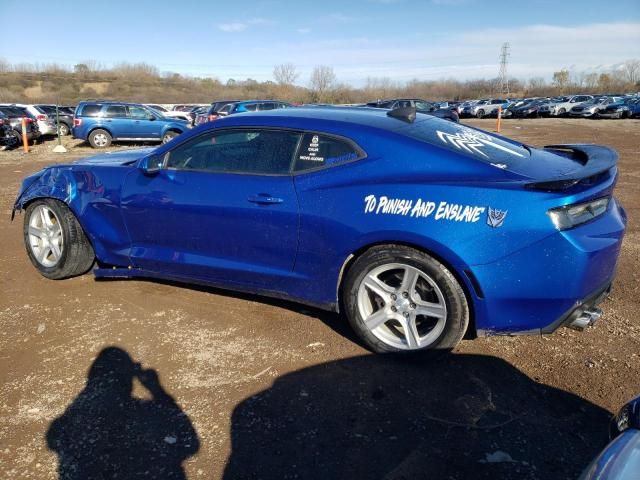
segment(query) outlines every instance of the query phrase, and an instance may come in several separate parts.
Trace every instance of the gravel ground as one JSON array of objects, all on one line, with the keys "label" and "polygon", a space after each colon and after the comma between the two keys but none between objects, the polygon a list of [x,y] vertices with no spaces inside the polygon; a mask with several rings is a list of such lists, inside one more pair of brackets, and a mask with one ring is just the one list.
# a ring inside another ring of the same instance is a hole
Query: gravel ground
[{"label": "gravel ground", "polygon": [[[604,121],[549,119],[503,121],[503,134],[536,145],[583,142],[609,144],[620,152],[620,176],[616,194],[629,213],[629,224],[614,290],[603,306],[605,314],[597,325],[582,334],[565,329],[546,337],[496,337],[463,341],[454,354],[437,361],[402,360],[373,355],[359,345],[341,317],[289,303],[214,290],[148,281],[97,281],[90,275],[58,282],[43,279],[27,260],[22,241],[22,216],[9,223],[11,207],[22,177],[47,165],[95,153],[87,146],[65,137],[68,154],[53,154],[54,140],[35,146],[27,156],[19,151],[0,152],[0,214],[5,215],[0,232],[0,383],[0,478],[41,479],[120,478],[411,479],[415,478],[456,479],[479,478],[550,479],[576,478],[589,460],[606,442],[608,416],[640,391],[640,295],[638,278],[640,269],[640,120]],[[467,122],[492,131],[496,120],[474,120]]]}]

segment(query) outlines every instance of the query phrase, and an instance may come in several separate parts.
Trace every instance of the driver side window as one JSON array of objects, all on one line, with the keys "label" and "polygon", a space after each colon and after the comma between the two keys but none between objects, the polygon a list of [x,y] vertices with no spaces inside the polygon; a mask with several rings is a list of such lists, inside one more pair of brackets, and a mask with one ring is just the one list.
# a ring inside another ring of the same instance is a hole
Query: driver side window
[{"label": "driver side window", "polygon": [[167,169],[193,170],[224,173],[269,174],[285,174],[289,173],[294,155],[300,136],[298,132],[254,129],[236,129],[224,131],[211,132],[195,138],[167,152],[164,159]]}]

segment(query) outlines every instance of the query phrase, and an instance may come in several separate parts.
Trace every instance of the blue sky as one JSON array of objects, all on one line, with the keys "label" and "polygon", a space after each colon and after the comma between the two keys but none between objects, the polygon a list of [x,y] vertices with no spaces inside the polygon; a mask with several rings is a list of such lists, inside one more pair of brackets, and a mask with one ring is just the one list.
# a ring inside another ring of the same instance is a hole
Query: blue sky
[{"label": "blue sky", "polygon": [[91,58],[107,67],[121,61],[150,63],[165,71],[197,76],[265,80],[271,79],[274,65],[287,62],[295,64],[300,74],[297,84],[306,85],[312,67],[322,64],[332,66],[339,81],[359,86],[369,77],[386,77],[399,82],[417,79],[456,78],[462,80],[497,76],[499,51],[502,42],[511,42],[509,75],[517,78],[550,77],[553,71],[566,67],[577,72],[611,68],[630,58],[640,58],[640,0],[342,0],[253,0],[218,1],[110,0],[105,2],[29,0],[27,13],[22,12],[24,1],[0,0],[4,42],[0,42],[0,57],[12,63],[58,63],[71,65]]}]

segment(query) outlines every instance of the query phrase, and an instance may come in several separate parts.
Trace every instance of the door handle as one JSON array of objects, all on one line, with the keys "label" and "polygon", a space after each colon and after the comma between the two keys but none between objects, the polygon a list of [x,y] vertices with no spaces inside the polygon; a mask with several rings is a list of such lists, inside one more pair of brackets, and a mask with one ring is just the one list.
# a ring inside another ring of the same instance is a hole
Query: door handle
[{"label": "door handle", "polygon": [[249,202],[263,205],[272,204],[278,204],[283,202],[283,198],[274,197],[269,194],[262,193],[255,195],[251,195],[248,199]]}]

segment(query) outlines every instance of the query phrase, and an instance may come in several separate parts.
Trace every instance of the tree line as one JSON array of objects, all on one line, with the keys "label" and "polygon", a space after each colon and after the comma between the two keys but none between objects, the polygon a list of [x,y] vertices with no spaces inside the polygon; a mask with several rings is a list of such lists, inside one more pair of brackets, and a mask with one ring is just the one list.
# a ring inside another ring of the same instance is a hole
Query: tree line
[{"label": "tree line", "polygon": [[[458,80],[454,78],[431,80],[414,79],[407,82],[398,82],[386,77],[369,77],[362,87],[357,88],[339,80],[333,68],[325,65],[318,65],[312,70],[308,79],[302,79],[298,68],[293,63],[284,63],[273,67],[273,80],[259,82],[254,79],[228,79],[225,83],[216,78],[203,78],[187,76],[172,72],[160,72],[155,66],[144,63],[120,63],[107,68],[94,61],[81,62],[72,67],[56,64],[12,64],[0,59],[0,102],[59,102],[63,104],[74,104],[83,99],[92,98],[116,99],[126,101],[156,103],[208,103],[217,99],[275,98],[298,103],[358,103],[393,97],[411,97],[435,100],[456,100],[507,95],[500,91],[499,79]],[[542,96],[577,93],[617,93],[636,92],[640,90],[640,60],[630,59],[612,70],[596,72],[577,72],[564,69],[554,72],[551,81],[536,76],[527,80],[509,79],[509,97]]]}]

